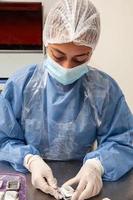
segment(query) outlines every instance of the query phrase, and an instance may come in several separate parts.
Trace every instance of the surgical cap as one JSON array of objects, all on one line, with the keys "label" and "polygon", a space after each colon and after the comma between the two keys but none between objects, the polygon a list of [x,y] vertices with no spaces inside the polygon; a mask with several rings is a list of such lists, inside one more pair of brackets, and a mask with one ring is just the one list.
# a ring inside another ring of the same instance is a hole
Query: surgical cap
[{"label": "surgical cap", "polygon": [[45,24],[43,33],[43,37],[44,45],[46,46],[49,44],[60,44],[72,42],[76,43],[78,45],[84,45],[90,47],[94,50],[98,41],[100,33],[100,17],[98,12],[94,5],[93,5],[91,1],[87,0],[59,0],[55,5],[50,11],[47,17]]}]

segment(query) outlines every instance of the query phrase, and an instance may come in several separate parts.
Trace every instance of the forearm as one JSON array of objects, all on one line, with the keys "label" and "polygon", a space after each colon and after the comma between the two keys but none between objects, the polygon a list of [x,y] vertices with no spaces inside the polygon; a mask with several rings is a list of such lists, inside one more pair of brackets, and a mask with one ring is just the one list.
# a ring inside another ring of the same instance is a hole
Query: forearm
[{"label": "forearm", "polygon": [[115,142],[108,142],[110,143],[106,143],[100,148],[99,148],[95,151],[91,152],[85,155],[84,162],[89,159],[96,158],[98,158],[100,161],[104,169],[103,180],[109,181],[113,181],[117,180],[130,170],[133,166],[133,149],[131,146],[121,145]]},{"label": "forearm", "polygon": [[23,172],[27,171],[26,168],[23,167],[24,157],[28,154],[39,154],[38,150],[34,147],[31,145],[25,145],[25,143],[23,141],[14,139],[15,140],[8,139],[8,140],[4,142],[1,146],[0,151],[0,160],[2,161],[6,161],[10,163],[13,167],[14,169],[18,171]]}]

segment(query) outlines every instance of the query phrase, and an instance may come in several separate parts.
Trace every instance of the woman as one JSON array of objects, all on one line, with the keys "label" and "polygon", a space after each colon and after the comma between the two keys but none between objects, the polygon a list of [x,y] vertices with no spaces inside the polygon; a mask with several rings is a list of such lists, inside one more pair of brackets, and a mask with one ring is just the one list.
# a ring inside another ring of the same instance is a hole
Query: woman
[{"label": "woman", "polygon": [[[123,94],[116,82],[108,75],[98,70],[87,65],[96,46],[100,35],[100,17],[94,5],[88,0],[60,0],[50,12],[47,18],[44,30],[44,44],[47,49],[47,55],[42,64],[29,66],[19,71],[8,80],[5,88],[0,97],[0,160],[8,161],[17,171],[24,172],[28,169],[31,172],[33,185],[44,192],[52,195],[58,199],[59,195],[56,181],[50,168],[44,160],[73,160],[71,159],[83,160],[83,165],[77,175],[63,184],[70,185],[77,183],[77,188],[72,197],[72,200],[82,200],[98,194],[102,187],[102,180],[112,181],[117,180],[126,173],[133,167],[133,117],[128,107]],[[95,140],[98,140],[98,147],[95,151],[90,152]]]}]

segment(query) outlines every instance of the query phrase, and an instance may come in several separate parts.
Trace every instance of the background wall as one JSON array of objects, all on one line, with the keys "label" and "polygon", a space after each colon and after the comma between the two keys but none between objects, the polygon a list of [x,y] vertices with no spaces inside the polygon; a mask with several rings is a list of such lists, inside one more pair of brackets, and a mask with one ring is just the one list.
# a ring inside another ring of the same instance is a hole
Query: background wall
[{"label": "background wall", "polygon": [[[102,27],[100,40],[91,60],[90,64],[108,73],[118,82],[124,93],[128,103],[133,112],[133,109],[133,67],[133,59],[132,61],[133,55],[133,0],[113,0],[109,1],[105,0],[92,0],[100,12],[101,14],[101,21]],[[27,64],[41,62],[39,61],[43,58],[42,54],[13,54],[0,53],[0,77],[7,77],[17,69]],[[42,0],[44,3],[44,11],[45,17],[50,8],[56,0]],[[7,1],[13,1],[9,0]],[[20,1],[22,0],[17,0]],[[35,0],[30,0],[33,1]]]},{"label": "background wall", "polygon": [[124,93],[126,98],[129,105],[133,112],[133,0],[113,0],[109,1],[105,0],[92,0],[99,10],[101,14],[101,21],[102,25],[101,36],[99,43],[93,56],[91,63],[95,66],[101,69],[111,75],[118,82]]}]

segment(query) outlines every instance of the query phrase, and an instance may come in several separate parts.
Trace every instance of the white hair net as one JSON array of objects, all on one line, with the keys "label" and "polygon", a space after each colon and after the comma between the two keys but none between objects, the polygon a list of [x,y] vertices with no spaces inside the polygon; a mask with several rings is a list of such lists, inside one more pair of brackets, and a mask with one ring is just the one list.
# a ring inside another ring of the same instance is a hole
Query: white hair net
[{"label": "white hair net", "polygon": [[46,47],[49,43],[53,44],[55,43],[59,44],[73,42],[79,45],[83,45],[93,48],[91,49],[95,49],[97,43],[99,38],[100,32],[100,17],[98,12],[94,5],[88,0],[58,0],[56,4],[50,11],[47,17],[45,24],[43,34],[43,38],[44,44]]}]

